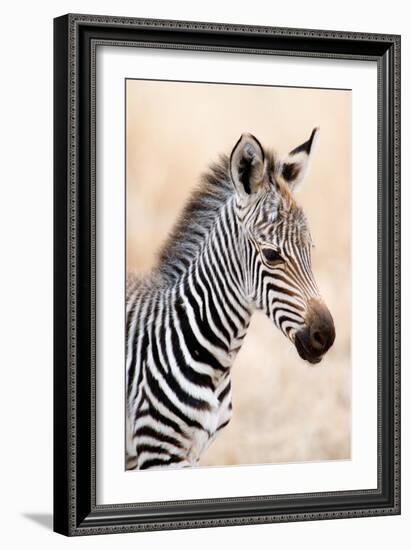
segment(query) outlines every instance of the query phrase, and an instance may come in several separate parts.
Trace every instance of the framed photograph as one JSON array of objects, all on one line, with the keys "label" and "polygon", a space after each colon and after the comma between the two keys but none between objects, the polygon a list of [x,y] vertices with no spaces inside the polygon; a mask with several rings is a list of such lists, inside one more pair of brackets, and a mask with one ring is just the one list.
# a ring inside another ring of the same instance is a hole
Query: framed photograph
[{"label": "framed photograph", "polygon": [[54,529],[64,536],[400,514],[400,36],[67,14],[54,20],[54,186],[55,214]]}]

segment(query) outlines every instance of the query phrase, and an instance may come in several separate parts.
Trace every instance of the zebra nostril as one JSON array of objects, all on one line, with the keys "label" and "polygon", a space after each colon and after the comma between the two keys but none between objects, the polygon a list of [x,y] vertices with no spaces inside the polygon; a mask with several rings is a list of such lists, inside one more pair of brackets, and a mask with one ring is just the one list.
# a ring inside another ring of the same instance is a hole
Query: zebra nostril
[{"label": "zebra nostril", "polygon": [[333,345],[335,338],[335,329],[333,319],[329,311],[320,300],[312,299],[309,303],[308,313],[306,323],[309,328],[308,339],[308,344],[312,347],[312,351],[318,354],[324,354]]},{"label": "zebra nostril", "polygon": [[320,330],[315,330],[311,335],[313,343],[314,345],[315,343],[316,347],[324,347],[325,343],[325,337],[322,332],[318,331]]}]

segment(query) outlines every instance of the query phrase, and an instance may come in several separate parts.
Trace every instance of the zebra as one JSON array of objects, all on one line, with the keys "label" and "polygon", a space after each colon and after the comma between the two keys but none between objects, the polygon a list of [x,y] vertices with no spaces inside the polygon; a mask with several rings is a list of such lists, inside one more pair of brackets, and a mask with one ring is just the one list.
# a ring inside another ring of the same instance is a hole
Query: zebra
[{"label": "zebra", "polygon": [[232,414],[230,370],[247,333],[253,311],[261,310],[294,345],[300,357],[310,363],[318,363],[335,341],[334,321],[321,297],[311,269],[311,251],[313,244],[305,215],[295,198],[295,192],[304,178],[319,134],[318,128],[314,128],[309,139],[294,149],[282,160],[272,151],[263,147],[256,137],[248,133],[241,136],[229,155],[222,155],[203,176],[198,189],[193,193],[160,253],[155,268],[143,278],[131,273],[126,278],[126,469],[142,469],[195,466],[203,453],[221,430],[229,423]]}]

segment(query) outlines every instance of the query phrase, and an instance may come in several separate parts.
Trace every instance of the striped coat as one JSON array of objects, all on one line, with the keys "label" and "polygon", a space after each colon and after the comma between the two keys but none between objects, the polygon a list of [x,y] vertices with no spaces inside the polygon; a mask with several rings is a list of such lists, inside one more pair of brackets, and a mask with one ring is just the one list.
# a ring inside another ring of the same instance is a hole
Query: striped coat
[{"label": "striped coat", "polygon": [[318,362],[333,343],[335,334],[332,318],[321,299],[311,271],[311,239],[303,211],[295,202],[293,191],[303,178],[316,135],[314,130],[309,140],[291,152],[288,158],[281,161],[265,150],[252,135],[242,135],[229,157],[223,156],[204,177],[199,189],[193,195],[160,255],[157,267],[142,279],[130,274],[127,281],[126,332],[126,367],[127,467],[141,469],[195,465],[220,430],[228,424],[232,414],[230,373],[237,353],[242,344],[254,310],[261,309],[295,346],[302,358],[313,363]]}]

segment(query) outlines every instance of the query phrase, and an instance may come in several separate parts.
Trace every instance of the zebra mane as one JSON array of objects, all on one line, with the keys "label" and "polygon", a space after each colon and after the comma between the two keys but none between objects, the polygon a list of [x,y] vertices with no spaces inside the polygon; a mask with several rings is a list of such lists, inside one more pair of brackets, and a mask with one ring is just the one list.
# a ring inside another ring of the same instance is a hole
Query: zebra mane
[{"label": "zebra mane", "polygon": [[157,270],[164,282],[172,282],[178,279],[182,271],[188,267],[201,246],[218,216],[221,209],[233,194],[234,189],[231,179],[229,167],[229,159],[227,155],[221,155],[219,161],[211,165],[208,171],[202,176],[200,185],[194,191],[186,204],[166,242],[159,253]]}]

